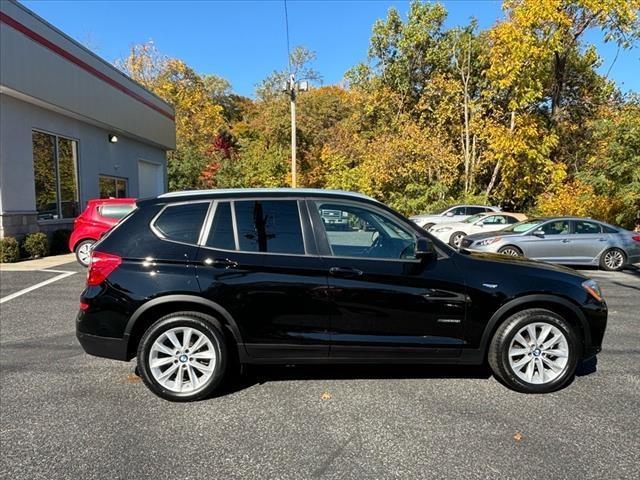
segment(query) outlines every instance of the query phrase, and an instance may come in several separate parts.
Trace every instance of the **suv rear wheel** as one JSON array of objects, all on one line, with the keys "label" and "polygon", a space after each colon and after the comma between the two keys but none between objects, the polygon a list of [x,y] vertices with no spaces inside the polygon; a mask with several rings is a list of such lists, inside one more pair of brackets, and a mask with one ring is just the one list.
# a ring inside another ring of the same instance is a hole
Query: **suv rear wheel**
[{"label": "suv rear wheel", "polygon": [[495,376],[512,389],[527,393],[545,393],[557,390],[563,387],[573,378],[580,354],[580,345],[573,327],[559,315],[544,309],[530,309],[517,313],[505,320],[495,333],[489,348],[488,361]]},{"label": "suv rear wheel", "polygon": [[172,401],[191,401],[205,398],[212,393],[221,382],[226,369],[227,355],[223,334],[214,325],[207,316],[196,312],[179,312],[167,315],[156,322],[144,333],[139,345],[137,355],[139,372],[147,387],[160,397]]}]

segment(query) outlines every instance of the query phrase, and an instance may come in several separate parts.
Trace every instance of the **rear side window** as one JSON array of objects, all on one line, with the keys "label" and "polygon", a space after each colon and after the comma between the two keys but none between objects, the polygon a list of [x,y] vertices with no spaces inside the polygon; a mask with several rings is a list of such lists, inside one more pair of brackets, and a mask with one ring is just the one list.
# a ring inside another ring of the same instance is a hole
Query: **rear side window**
[{"label": "rear side window", "polygon": [[490,212],[491,210],[488,209],[484,207],[466,207],[466,214],[469,215],[474,215],[480,213]]},{"label": "rear side window", "polygon": [[597,234],[602,232],[601,226],[593,222],[583,221],[576,221],[574,225],[575,225],[575,234]]},{"label": "rear side window", "polygon": [[132,204],[121,204],[119,205],[103,205],[99,207],[99,212],[101,216],[109,218],[120,219],[124,218],[128,214],[136,207]]},{"label": "rear side window", "polygon": [[235,250],[235,243],[230,202],[218,202],[209,234],[206,242],[206,246],[222,249],[231,250]]},{"label": "rear side window", "polygon": [[239,241],[240,251],[294,254],[305,254],[297,200],[267,200],[265,201],[242,201],[234,202]]},{"label": "rear side window", "polygon": [[167,239],[182,242],[196,244],[209,206],[209,202],[201,203],[183,204],[166,207],[155,221],[153,225],[160,234]]}]

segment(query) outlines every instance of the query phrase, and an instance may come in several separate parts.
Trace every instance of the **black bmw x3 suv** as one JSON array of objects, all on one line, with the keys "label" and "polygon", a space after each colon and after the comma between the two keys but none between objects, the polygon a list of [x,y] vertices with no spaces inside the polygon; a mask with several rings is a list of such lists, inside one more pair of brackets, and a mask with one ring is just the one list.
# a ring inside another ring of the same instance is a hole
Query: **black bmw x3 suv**
[{"label": "black bmw x3 suv", "polygon": [[157,395],[173,401],[199,400],[213,393],[234,360],[246,364],[361,363],[489,364],[499,381],[520,392],[541,393],[560,389],[573,378],[578,363],[600,352],[608,310],[596,283],[572,270],[521,258],[454,250],[380,202],[358,194],[336,191],[292,189],[253,190],[247,189],[171,193],[137,203],[137,208],[94,246],[76,325],[78,338],[86,353],[126,361],[137,356],[138,369],[146,385]]}]

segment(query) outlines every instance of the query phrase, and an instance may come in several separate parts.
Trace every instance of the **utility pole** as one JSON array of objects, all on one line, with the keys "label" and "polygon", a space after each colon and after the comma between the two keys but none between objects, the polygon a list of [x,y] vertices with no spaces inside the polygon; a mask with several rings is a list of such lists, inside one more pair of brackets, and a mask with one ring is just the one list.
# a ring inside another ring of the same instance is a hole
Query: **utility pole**
[{"label": "utility pole", "polygon": [[295,82],[295,75],[292,73],[287,81],[283,85],[283,91],[287,93],[290,99],[291,121],[291,188],[297,188],[297,167],[296,154],[297,150],[296,127],[296,99],[298,91],[308,91],[308,82],[306,81]]},{"label": "utility pole", "polygon": [[291,89],[290,94],[291,126],[291,184],[292,188],[297,188],[297,173],[296,152],[297,148],[296,129],[296,103],[295,78],[294,74],[291,74],[290,79],[290,85]]}]

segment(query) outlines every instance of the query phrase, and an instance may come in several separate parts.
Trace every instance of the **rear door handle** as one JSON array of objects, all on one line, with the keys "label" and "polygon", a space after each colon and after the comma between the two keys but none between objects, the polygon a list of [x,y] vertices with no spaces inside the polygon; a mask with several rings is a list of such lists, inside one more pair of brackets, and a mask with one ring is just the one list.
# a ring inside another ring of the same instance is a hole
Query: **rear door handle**
[{"label": "rear door handle", "polygon": [[564,239],[563,238],[562,243],[569,243],[572,241],[568,239]]},{"label": "rear door handle", "polygon": [[230,268],[237,267],[238,263],[228,259],[218,259],[206,258],[203,263],[208,266],[212,266],[218,268]]},{"label": "rear door handle", "polygon": [[363,271],[354,268],[346,267],[330,267],[329,272],[332,276],[339,277],[355,277],[363,275]]}]

